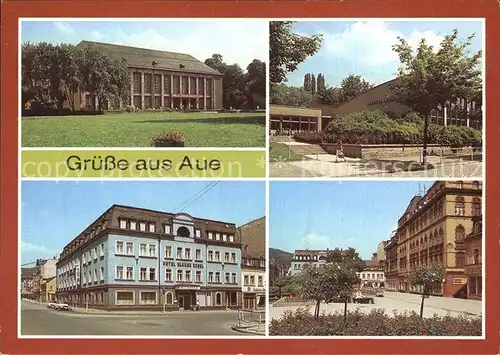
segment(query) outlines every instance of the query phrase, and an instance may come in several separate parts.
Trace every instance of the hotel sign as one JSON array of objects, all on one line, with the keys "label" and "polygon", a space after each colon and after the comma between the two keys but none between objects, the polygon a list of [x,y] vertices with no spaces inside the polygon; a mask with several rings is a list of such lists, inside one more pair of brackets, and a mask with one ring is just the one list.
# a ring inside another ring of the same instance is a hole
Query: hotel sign
[{"label": "hotel sign", "polygon": [[203,269],[203,264],[197,263],[184,262],[164,261],[163,264],[163,266],[171,267],[188,268],[194,268]]},{"label": "hotel sign", "polygon": [[453,278],[452,282],[453,282],[454,285],[463,285],[467,284],[467,279],[465,278]]},{"label": "hotel sign", "polygon": [[179,286],[175,286],[175,289],[178,290],[200,290],[200,286],[194,285],[181,285]]}]

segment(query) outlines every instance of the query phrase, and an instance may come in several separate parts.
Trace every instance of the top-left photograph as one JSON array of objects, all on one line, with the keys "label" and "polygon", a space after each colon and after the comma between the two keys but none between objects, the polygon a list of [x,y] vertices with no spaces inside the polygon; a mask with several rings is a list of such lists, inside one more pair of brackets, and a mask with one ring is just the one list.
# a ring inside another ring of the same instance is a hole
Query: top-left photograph
[{"label": "top-left photograph", "polygon": [[19,24],[20,40],[19,47],[21,147],[134,147],[141,148],[164,147],[211,147],[266,148],[266,67],[269,54],[267,21],[238,19],[171,20],[141,19],[98,20],[70,19],[20,19]]}]

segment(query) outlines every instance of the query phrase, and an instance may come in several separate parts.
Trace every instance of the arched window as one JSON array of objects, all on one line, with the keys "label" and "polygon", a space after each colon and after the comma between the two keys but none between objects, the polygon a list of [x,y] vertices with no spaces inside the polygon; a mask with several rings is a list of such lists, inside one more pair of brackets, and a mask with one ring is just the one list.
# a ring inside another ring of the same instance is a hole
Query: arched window
[{"label": "arched window", "polygon": [[442,243],[444,241],[443,237],[444,233],[442,228],[440,228],[439,233],[439,243]]},{"label": "arched window", "polygon": [[222,296],[220,292],[217,292],[216,295],[216,305],[218,306],[222,305]]},{"label": "arched window", "polygon": [[177,229],[177,235],[181,237],[188,238],[190,237],[190,232],[188,228],[183,226],[182,226]]},{"label": "arched window", "polygon": [[481,200],[478,198],[474,198],[472,204],[472,214],[473,216],[477,216],[481,215]]},{"label": "arched window", "polygon": [[463,226],[462,225],[458,225],[455,230],[455,239],[456,243],[462,243],[465,236],[465,230]]},{"label": "arched window", "polygon": [[464,198],[462,197],[456,197],[455,204],[455,215],[460,216],[464,216],[465,214],[465,207]]},{"label": "arched window", "polygon": [[169,305],[173,304],[173,296],[172,292],[167,292],[166,295],[166,304],[170,304]]},{"label": "arched window", "polygon": [[479,189],[479,182],[477,181],[473,181],[472,185],[473,187],[473,189]]},{"label": "arched window", "polygon": [[443,215],[444,211],[443,210],[443,203],[441,200],[438,204],[438,216],[439,216]]}]

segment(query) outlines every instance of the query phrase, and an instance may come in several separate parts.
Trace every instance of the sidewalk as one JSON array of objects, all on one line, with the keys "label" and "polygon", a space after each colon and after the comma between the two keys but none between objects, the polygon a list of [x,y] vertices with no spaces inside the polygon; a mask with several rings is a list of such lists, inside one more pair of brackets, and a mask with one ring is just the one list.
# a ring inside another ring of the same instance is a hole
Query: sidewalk
[{"label": "sidewalk", "polygon": [[173,311],[151,310],[145,311],[136,310],[138,311],[120,310],[107,310],[88,308],[74,307],[72,313],[95,315],[141,315],[160,316],[164,316],[170,314],[178,314],[195,315],[201,313],[211,313],[215,314],[224,313],[236,313],[238,310],[209,310],[191,311],[187,310],[183,311]]}]

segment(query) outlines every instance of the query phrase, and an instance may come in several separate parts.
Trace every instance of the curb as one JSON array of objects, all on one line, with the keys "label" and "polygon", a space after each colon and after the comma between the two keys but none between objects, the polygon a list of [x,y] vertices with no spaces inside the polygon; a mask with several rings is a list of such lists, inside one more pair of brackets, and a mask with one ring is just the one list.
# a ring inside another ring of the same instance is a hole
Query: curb
[{"label": "curb", "polygon": [[243,328],[239,328],[234,325],[231,328],[232,330],[240,333],[249,334],[257,336],[265,336],[265,332],[260,333],[253,331],[247,330]]}]

